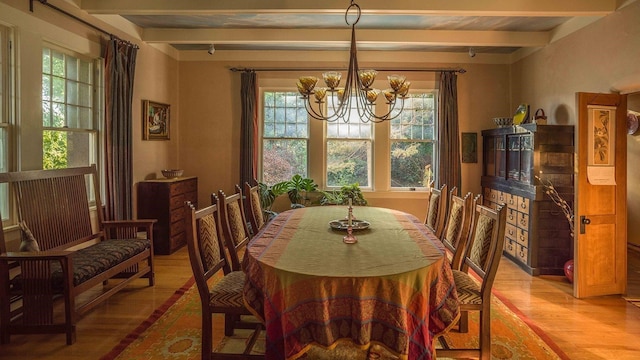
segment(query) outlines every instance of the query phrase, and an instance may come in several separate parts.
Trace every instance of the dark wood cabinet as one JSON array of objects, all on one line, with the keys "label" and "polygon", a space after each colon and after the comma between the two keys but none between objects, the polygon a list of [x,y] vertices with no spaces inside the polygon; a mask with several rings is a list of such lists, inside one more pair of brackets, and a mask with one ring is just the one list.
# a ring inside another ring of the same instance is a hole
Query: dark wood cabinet
[{"label": "dark wood cabinet", "polygon": [[526,124],[482,131],[483,141],[483,174],[481,182],[484,195],[484,204],[494,208],[499,205],[507,206],[507,222],[505,232],[505,256],[532,275],[551,274],[563,274],[564,263],[573,257],[573,244],[568,221],[561,210],[545,193],[544,188],[536,178],[537,176],[552,183],[563,199],[572,204],[574,196],[574,126]]},{"label": "dark wood cabinet", "polygon": [[138,183],[137,200],[137,218],[157,219],[158,221],[154,226],[154,250],[156,254],[168,255],[186,244],[185,201],[191,201],[197,208],[197,177],[182,177],[184,178],[149,180]]}]

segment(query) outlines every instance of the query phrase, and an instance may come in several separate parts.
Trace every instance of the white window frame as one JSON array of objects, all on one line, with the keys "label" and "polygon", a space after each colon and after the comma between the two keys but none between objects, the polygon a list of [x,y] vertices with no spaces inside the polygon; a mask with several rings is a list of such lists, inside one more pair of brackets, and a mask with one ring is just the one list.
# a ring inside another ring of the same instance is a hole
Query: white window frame
[{"label": "white window frame", "polygon": [[[15,78],[14,45],[13,29],[9,27],[0,24],[0,129],[2,138],[0,142],[0,172],[10,171],[14,169],[15,156],[16,156],[14,135],[15,117]],[[2,196],[0,208],[3,224],[5,226],[13,223],[14,216],[13,209],[9,201],[8,186],[3,184],[4,189],[0,189]]]}]

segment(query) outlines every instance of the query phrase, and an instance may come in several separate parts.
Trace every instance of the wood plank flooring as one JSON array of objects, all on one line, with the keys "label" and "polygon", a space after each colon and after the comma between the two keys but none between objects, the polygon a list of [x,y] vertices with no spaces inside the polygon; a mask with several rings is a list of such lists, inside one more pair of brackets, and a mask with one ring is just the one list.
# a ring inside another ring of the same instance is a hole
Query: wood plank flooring
[{"label": "wood plank flooring", "polygon": [[[631,305],[620,296],[607,296],[580,300],[573,298],[571,286],[564,277],[556,276],[531,277],[507,259],[503,257],[494,287],[543,330],[573,359],[640,359],[640,308]],[[144,280],[140,280],[82,318],[78,324],[77,342],[71,346],[65,345],[65,335],[13,335],[9,345],[0,345],[0,359],[12,360],[49,359],[98,359],[109,351],[123,338],[134,329],[191,277],[190,269],[186,247],[169,256],[156,256],[156,285],[149,288]],[[629,280],[628,295],[640,297],[640,252],[629,251]],[[218,331],[213,338],[221,338]]]}]

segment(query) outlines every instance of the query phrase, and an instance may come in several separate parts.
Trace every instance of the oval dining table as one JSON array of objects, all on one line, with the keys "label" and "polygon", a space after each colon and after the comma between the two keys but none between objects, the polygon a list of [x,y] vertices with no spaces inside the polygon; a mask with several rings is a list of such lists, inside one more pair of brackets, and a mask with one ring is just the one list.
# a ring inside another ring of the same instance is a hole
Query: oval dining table
[{"label": "oval dining table", "polygon": [[347,206],[318,206],[285,211],[276,216],[249,243],[243,259],[243,269],[247,275],[244,290],[245,305],[265,324],[266,334],[265,359],[298,359],[314,344],[332,349],[340,341],[351,341],[360,348],[366,349],[373,344],[379,344],[402,359],[430,359],[434,357],[433,339],[446,331],[459,319],[458,301],[452,273],[442,243],[424,224],[413,215],[396,210],[373,207],[353,207],[353,216],[358,220],[367,220],[369,228],[353,231],[357,241],[354,245],[344,243],[345,230],[331,228],[329,224],[332,220],[345,220],[348,212]]}]

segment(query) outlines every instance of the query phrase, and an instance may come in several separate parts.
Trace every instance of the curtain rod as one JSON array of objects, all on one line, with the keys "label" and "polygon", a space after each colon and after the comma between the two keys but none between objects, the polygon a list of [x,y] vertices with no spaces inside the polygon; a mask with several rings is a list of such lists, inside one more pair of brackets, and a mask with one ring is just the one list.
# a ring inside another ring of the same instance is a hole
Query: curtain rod
[{"label": "curtain rod", "polygon": [[[116,35],[105,30],[83,19],[78,17],[75,15],[70,13],[63,9],[49,3],[45,0],[36,0],[41,4],[53,9],[69,17],[106,35],[110,36],[111,39],[115,39],[133,46],[136,48],[140,48],[135,44],[121,38]],[[33,4],[35,0],[29,0],[30,6],[30,12],[34,12]]]},{"label": "curtain rod", "polygon": [[[320,71],[343,70],[348,70],[345,68],[341,69],[331,68],[254,68],[256,69],[248,68],[236,68],[234,67],[229,70],[235,72],[249,72],[272,71]],[[463,68],[452,69],[450,68],[409,68],[403,69],[383,68],[380,69],[376,69],[377,71],[394,72],[450,72],[463,74],[467,71]]]}]

